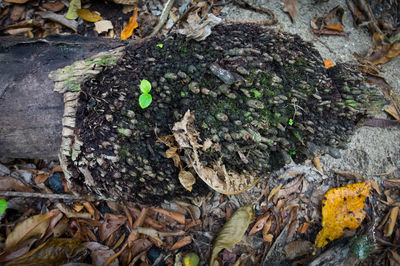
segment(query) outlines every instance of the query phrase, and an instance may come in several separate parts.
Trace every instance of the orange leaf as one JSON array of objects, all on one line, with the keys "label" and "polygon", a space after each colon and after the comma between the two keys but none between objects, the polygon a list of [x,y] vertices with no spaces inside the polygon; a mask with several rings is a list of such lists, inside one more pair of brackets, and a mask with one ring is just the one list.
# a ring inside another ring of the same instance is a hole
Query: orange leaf
[{"label": "orange leaf", "polygon": [[179,223],[184,224],[186,223],[185,216],[185,215],[179,212],[165,210],[160,208],[154,207],[153,210],[166,216],[170,218],[171,218]]},{"label": "orange leaf", "polygon": [[328,25],[324,25],[324,28],[328,29],[342,32],[344,31],[343,27],[339,24],[332,24]]},{"label": "orange leaf", "polygon": [[327,70],[329,68],[335,66],[335,63],[330,59],[325,59],[324,61],[324,65]]},{"label": "orange leaf", "polygon": [[77,12],[78,16],[84,20],[90,22],[97,22],[103,20],[103,19],[99,14],[95,12],[91,12],[90,10],[86,9],[78,9]]},{"label": "orange leaf", "polygon": [[267,213],[257,219],[257,221],[252,228],[249,233],[249,235],[253,234],[261,230],[264,226],[269,217],[269,213]]},{"label": "orange leaf", "polygon": [[173,250],[178,249],[191,243],[192,241],[192,237],[190,236],[186,236],[182,238],[175,243],[170,249],[171,250]]},{"label": "orange leaf", "polygon": [[328,243],[327,239],[332,240],[338,239],[344,235],[343,230],[346,228],[352,230],[357,229],[365,217],[365,213],[363,210],[365,204],[365,200],[369,195],[371,185],[369,181],[353,184],[342,187],[329,190],[325,195],[325,199],[322,203],[322,223],[323,229],[318,234],[315,241],[316,247],[323,247]]},{"label": "orange leaf", "polygon": [[138,24],[136,20],[137,20],[138,16],[138,8],[135,8],[134,11],[133,15],[130,17],[129,22],[125,27],[121,34],[121,40],[125,40],[129,38],[132,34],[134,29],[138,27]]}]

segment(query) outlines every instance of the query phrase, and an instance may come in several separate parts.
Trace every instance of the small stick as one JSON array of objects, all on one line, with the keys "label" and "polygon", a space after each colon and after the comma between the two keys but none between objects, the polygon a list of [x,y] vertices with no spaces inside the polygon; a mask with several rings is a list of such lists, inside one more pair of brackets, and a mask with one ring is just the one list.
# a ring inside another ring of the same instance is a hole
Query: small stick
[{"label": "small stick", "polygon": [[37,198],[58,199],[68,200],[83,201],[87,201],[108,200],[113,200],[111,199],[103,198],[94,196],[90,196],[88,195],[84,196],[68,194],[56,194],[46,193],[26,192],[22,192],[4,191],[0,191],[0,197],[16,197],[33,198]]},{"label": "small stick", "polygon": [[159,22],[156,26],[153,31],[148,37],[150,38],[155,36],[161,29],[167,20],[170,11],[175,1],[176,0],[168,0],[168,1],[166,5],[161,14]]}]

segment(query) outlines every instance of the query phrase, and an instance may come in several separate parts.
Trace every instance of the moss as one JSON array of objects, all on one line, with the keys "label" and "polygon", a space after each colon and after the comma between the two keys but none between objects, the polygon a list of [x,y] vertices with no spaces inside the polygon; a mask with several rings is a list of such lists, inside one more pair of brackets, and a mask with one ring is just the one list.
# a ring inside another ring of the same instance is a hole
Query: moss
[{"label": "moss", "polygon": [[301,57],[300,57],[296,59],[295,64],[295,65],[300,67],[301,66],[305,66],[306,64],[305,60]]},{"label": "moss", "polygon": [[350,92],[352,90],[347,86],[343,86],[343,88],[342,89],[347,92]]}]

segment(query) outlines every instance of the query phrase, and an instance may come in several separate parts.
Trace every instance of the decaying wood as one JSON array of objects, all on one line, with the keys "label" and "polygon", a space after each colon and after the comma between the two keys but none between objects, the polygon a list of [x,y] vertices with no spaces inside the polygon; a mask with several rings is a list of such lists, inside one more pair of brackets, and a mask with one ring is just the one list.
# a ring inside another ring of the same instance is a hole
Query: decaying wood
[{"label": "decaying wood", "polygon": [[0,157],[17,158],[32,158],[55,159],[60,149],[62,127],[61,122],[64,109],[63,96],[53,91],[54,82],[48,78],[48,74],[52,71],[69,65],[78,60],[87,58],[100,52],[115,48],[124,44],[119,41],[109,40],[71,35],[72,36],[55,36],[44,39],[35,39],[27,40],[5,37],[0,38]]}]

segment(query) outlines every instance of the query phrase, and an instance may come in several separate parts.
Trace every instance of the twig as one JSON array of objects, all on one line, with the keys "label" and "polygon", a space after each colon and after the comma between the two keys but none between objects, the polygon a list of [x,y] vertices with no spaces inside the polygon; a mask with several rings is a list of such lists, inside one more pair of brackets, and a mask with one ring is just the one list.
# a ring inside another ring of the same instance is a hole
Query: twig
[{"label": "twig", "polygon": [[168,0],[168,1],[166,5],[161,14],[159,22],[156,26],[153,31],[148,37],[150,38],[155,36],[161,29],[167,20],[170,11],[175,1],[176,0]]},{"label": "twig", "polygon": [[69,200],[82,201],[87,201],[108,200],[113,200],[111,199],[105,198],[87,195],[83,196],[78,195],[66,194],[56,194],[46,193],[26,192],[22,192],[4,191],[0,191],[0,197],[15,197],[32,198],[36,198],[57,199]]}]

